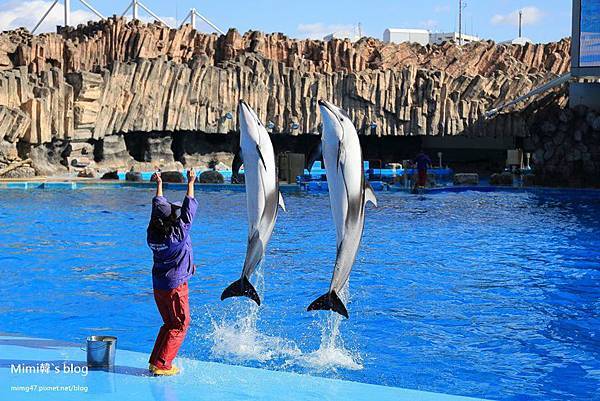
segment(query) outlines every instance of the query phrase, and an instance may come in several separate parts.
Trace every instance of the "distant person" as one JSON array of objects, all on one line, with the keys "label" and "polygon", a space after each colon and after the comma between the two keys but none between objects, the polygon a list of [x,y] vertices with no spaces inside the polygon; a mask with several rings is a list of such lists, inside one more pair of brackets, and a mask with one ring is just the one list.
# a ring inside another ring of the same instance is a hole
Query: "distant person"
[{"label": "distant person", "polygon": [[152,200],[152,208],[151,217],[147,231],[147,243],[153,253],[153,264],[152,275],[154,298],[159,312],[163,320],[163,324],[159,331],[149,362],[149,370],[156,375],[176,375],[180,370],[171,363],[176,356],[185,338],[190,322],[190,312],[188,300],[188,281],[195,272],[190,232],[197,207],[197,201],[194,197],[194,184],[196,177],[195,171],[191,168],[187,173],[188,182],[186,195],[182,203],[171,203],[163,195],[161,173],[157,172],[152,176],[152,180],[157,182],[156,195]]},{"label": "distant person", "polygon": [[414,161],[416,165],[418,175],[417,180],[415,187],[425,187],[427,184],[427,171],[432,162],[428,155],[421,150],[416,157]]}]

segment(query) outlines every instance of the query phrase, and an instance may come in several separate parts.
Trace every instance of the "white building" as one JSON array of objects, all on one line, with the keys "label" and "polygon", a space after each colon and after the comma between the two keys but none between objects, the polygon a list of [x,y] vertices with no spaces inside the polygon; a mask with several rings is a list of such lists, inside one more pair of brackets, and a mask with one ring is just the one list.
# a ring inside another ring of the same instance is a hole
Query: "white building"
[{"label": "white building", "polygon": [[343,40],[348,39],[352,42],[357,42],[360,38],[360,37],[356,32],[344,31],[340,31],[338,32],[334,32],[323,37],[323,42],[328,42],[334,39],[338,39]]},{"label": "white building", "polygon": [[[434,33],[424,29],[407,29],[387,28],[383,34],[383,41],[386,43],[401,43],[405,42],[414,43],[418,43],[424,46],[428,44],[442,44],[443,42],[452,41],[458,43],[459,39],[459,32]],[[480,41],[480,38],[472,35],[463,34],[462,35],[462,43],[465,44]]]},{"label": "white building", "polygon": [[524,37],[519,37],[512,40],[505,41],[498,43],[501,44],[507,44],[522,45],[522,46],[527,44],[528,43],[533,43],[531,39]]},{"label": "white building", "polygon": [[424,46],[430,43],[430,34],[428,30],[422,29],[401,29],[389,28],[384,31],[383,36],[383,41],[387,43],[400,43],[405,42],[418,43]]},{"label": "white building", "polygon": [[[445,33],[431,33],[429,39],[429,44],[441,44],[445,42],[452,41],[459,43],[459,32],[447,32]],[[477,42],[481,40],[479,37],[462,33],[462,44],[472,43],[473,42]]]}]

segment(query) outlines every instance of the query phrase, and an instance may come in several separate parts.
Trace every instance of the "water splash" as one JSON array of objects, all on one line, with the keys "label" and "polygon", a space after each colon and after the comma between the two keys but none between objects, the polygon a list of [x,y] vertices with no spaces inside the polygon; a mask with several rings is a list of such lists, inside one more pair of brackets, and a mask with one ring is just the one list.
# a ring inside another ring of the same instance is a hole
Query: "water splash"
[{"label": "water splash", "polygon": [[[329,371],[336,372],[340,369],[357,370],[363,369],[362,360],[359,353],[346,348],[340,332],[340,327],[342,320],[342,316],[336,313],[327,311],[325,317],[320,321],[321,331],[321,342],[319,348],[315,351],[298,356],[293,362],[310,370],[321,372]],[[340,297],[345,305],[349,299],[348,283],[341,292]]]},{"label": "water splash", "polygon": [[[302,353],[294,342],[281,337],[263,334],[258,327],[260,319],[260,307],[253,302],[245,298],[233,299],[231,313],[233,318],[226,316],[218,319],[211,316],[212,331],[207,335],[207,339],[212,342],[211,351],[213,357],[227,361],[244,362],[250,361],[267,362],[282,358],[294,357]],[[255,281],[255,287],[260,295],[264,293],[264,276],[261,262],[254,273]]]},{"label": "water splash", "polygon": [[[359,370],[363,368],[362,360],[359,354],[346,348],[343,341],[340,329],[343,318],[339,314],[328,311],[321,313],[320,319],[315,322],[315,326],[321,333],[321,339],[319,348],[313,352],[303,353],[297,343],[286,338],[262,332],[260,328],[261,316],[261,310],[269,305],[264,304],[260,307],[250,300],[244,297],[230,299],[231,305],[229,311],[223,316],[217,317],[209,315],[212,329],[205,337],[211,344],[210,350],[213,358],[227,362],[240,363],[253,363],[257,362],[261,365],[286,370],[294,366],[300,367],[309,372],[321,373],[326,372],[336,372],[340,369]],[[264,294],[264,277],[262,264],[257,267],[254,275],[255,287],[260,295]],[[347,286],[340,294],[342,300],[346,303],[349,297]]]}]

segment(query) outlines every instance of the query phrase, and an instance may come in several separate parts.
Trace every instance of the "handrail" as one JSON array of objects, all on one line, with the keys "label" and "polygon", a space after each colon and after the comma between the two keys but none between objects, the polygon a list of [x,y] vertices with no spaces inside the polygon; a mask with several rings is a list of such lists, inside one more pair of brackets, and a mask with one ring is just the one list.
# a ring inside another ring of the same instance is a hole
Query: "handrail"
[{"label": "handrail", "polygon": [[501,111],[506,108],[514,105],[531,97],[545,92],[557,86],[559,86],[571,80],[572,76],[570,72],[560,76],[545,84],[533,89],[525,95],[519,97],[507,103],[505,103],[496,108],[490,110],[485,113],[485,118],[490,118],[495,116]]}]

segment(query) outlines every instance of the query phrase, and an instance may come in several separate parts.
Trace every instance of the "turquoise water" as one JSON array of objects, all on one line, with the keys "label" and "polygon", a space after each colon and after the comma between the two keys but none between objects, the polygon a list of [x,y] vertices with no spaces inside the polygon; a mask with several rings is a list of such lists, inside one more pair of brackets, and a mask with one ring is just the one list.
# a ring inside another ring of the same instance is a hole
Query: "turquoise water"
[{"label": "turquoise water", "polygon": [[[328,319],[328,313],[307,313],[305,307],[328,287],[335,253],[335,237],[327,195],[287,195],[287,212],[280,215],[261,274],[263,306],[255,310],[247,300],[218,300],[222,289],[240,274],[246,243],[246,217],[244,193],[199,192],[200,206],[193,233],[198,271],[191,283],[192,328],[181,353],[188,357],[431,391],[503,400],[530,400],[599,399],[600,375],[600,196],[595,192],[513,193],[446,193],[422,197],[388,193],[378,193],[379,209],[368,208],[364,239],[350,282],[349,320]],[[88,188],[77,190],[0,190],[0,258],[2,331],[79,342],[91,333],[118,335],[121,348],[149,353],[160,322],[151,293],[151,255],[144,242],[152,190],[131,188],[115,189]],[[183,192],[168,192],[171,198],[183,197]]]}]

